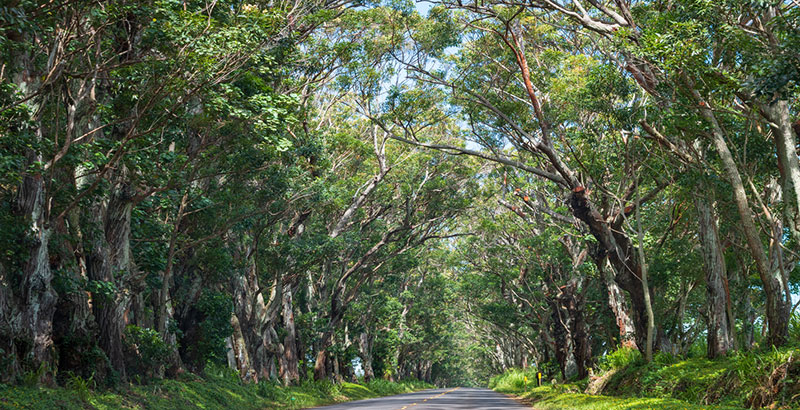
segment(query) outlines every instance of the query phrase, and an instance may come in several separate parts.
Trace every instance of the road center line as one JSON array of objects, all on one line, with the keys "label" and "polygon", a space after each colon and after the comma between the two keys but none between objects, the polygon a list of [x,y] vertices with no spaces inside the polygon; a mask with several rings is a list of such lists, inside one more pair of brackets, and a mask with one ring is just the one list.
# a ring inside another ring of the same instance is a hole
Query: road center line
[{"label": "road center line", "polygon": [[[452,389],[451,389],[434,396],[432,396],[423,400],[423,402],[427,402],[428,400],[432,400],[436,398],[440,397],[446,394],[454,391],[460,388],[461,387],[457,387]],[[419,403],[415,402],[411,404],[406,406],[401,407],[399,410],[405,410],[418,404]]]}]

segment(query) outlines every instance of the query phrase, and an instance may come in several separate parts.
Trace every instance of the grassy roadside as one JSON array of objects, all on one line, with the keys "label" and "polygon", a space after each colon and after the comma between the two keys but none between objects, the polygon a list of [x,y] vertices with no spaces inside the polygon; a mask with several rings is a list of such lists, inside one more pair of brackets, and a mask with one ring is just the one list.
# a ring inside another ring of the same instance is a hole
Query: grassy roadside
[{"label": "grassy roadside", "polygon": [[[535,408],[542,410],[561,409],[679,409],[683,410],[764,408],[787,409],[800,409],[800,351],[796,348],[785,348],[776,350],[735,353],[727,357],[714,360],[702,358],[679,359],[669,355],[657,355],[652,363],[645,363],[637,351],[623,350],[612,353],[601,360],[599,377],[567,384],[534,388],[535,370],[511,370],[492,379],[489,386],[497,391],[516,395],[533,404]],[[585,394],[588,390],[594,394]]]},{"label": "grassy roadside", "polygon": [[235,374],[217,375],[201,378],[189,376],[178,380],[163,380],[147,385],[132,385],[108,391],[95,391],[74,383],[67,383],[70,388],[43,388],[0,385],[0,409],[159,409],[227,409],[234,408],[238,410],[263,409],[298,409],[348,401],[410,392],[432,387],[419,381],[406,381],[397,383],[379,380],[364,384],[344,383],[338,385],[328,382],[307,382],[299,386],[284,387],[270,383],[242,384]]},{"label": "grassy roadside", "polygon": [[564,409],[587,410],[654,410],[658,409],[669,410],[729,410],[742,409],[742,407],[707,405],[698,405],[675,399],[665,398],[625,397],[618,397],[598,395],[590,395],[579,393],[570,393],[569,385],[565,388],[561,389],[556,386],[543,386],[521,391],[510,391],[496,390],[505,393],[513,394],[538,410],[560,410]]}]

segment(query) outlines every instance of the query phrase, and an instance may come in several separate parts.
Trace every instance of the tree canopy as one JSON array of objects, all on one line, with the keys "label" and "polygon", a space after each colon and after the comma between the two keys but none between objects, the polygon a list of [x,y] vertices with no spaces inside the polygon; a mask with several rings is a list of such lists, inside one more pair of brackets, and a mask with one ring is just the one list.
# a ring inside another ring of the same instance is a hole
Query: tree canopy
[{"label": "tree canopy", "polygon": [[478,385],[510,367],[538,367],[551,378],[585,378],[602,356],[620,348],[638,349],[651,361],[654,354],[718,357],[737,351],[800,344],[800,164],[797,141],[800,120],[800,3],[780,0],[581,0],[385,2],[299,0],[280,2],[227,0],[89,1],[10,0],[0,12],[0,383],[14,383],[31,374],[39,384],[62,384],[66,374],[92,376],[111,386],[227,366],[248,382],[275,380],[288,385],[308,379],[415,378],[442,385]]}]

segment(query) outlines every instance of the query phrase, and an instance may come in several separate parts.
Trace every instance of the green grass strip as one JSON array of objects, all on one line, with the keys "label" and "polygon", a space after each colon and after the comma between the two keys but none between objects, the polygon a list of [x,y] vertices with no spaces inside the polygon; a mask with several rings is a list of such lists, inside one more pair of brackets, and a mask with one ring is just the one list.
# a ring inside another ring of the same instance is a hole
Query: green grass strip
[{"label": "green grass strip", "polygon": [[174,409],[178,410],[215,409],[259,410],[266,409],[296,409],[411,392],[433,387],[427,384],[415,381],[393,382],[378,380],[365,384],[343,383],[339,385],[329,382],[305,382],[299,386],[285,387],[271,383],[243,384],[235,377],[219,377],[215,378],[183,380],[164,380],[146,385],[131,385],[107,391],[82,389],[26,387],[0,385],[0,409],[60,409],[73,410],[95,409],[99,410],[122,409]]}]

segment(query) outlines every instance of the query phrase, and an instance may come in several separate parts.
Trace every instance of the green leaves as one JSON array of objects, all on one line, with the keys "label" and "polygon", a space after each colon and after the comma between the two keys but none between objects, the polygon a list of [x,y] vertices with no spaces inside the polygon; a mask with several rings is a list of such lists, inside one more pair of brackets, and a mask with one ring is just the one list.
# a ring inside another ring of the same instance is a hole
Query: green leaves
[{"label": "green leaves", "polygon": [[202,338],[200,342],[196,347],[202,360],[218,364],[225,364],[227,354],[226,339],[234,332],[230,322],[230,318],[233,311],[233,303],[229,295],[216,291],[211,291],[205,290],[197,302],[197,308],[205,317],[200,323],[200,327],[202,334]]}]

